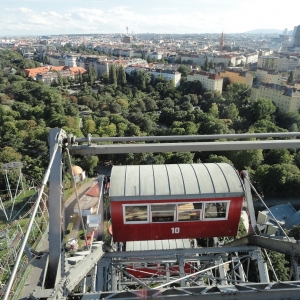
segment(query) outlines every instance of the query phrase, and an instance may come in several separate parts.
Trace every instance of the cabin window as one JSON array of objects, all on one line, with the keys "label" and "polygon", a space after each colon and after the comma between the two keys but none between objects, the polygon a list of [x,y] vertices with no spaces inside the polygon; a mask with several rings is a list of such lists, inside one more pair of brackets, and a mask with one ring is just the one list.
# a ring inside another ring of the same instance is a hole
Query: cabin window
[{"label": "cabin window", "polygon": [[176,205],[174,204],[164,204],[160,205],[151,205],[151,222],[170,222],[175,221],[175,215]]},{"label": "cabin window", "polygon": [[177,209],[178,215],[177,214],[178,221],[199,221],[200,219],[202,207],[202,203],[183,203],[177,205]]},{"label": "cabin window", "polygon": [[229,206],[228,202],[211,202],[209,203],[205,203],[204,205],[205,209],[204,214],[204,219],[225,219],[227,218],[228,204]]},{"label": "cabin window", "polygon": [[137,222],[148,222],[148,205],[128,205],[124,206],[125,216],[125,221],[126,223]]}]

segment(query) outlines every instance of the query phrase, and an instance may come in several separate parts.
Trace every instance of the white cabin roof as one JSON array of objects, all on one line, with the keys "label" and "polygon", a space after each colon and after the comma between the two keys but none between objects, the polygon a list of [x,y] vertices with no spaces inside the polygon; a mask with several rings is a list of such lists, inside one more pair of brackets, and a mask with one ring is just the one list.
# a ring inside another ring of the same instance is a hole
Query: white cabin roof
[{"label": "white cabin roof", "polygon": [[228,197],[237,197],[244,196],[244,190],[242,182],[236,170],[230,165],[226,163],[208,163],[204,164],[176,164],[154,165],[135,165],[113,166],[110,181],[110,201],[143,200],[178,199],[213,198]]}]

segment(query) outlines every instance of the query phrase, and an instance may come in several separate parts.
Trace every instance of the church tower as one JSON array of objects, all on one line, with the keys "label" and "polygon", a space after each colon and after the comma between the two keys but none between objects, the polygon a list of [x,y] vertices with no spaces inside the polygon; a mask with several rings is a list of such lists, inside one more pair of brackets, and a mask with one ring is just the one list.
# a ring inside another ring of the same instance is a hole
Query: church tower
[{"label": "church tower", "polygon": [[222,51],[224,46],[224,37],[223,30],[221,35],[220,42],[220,51]]}]

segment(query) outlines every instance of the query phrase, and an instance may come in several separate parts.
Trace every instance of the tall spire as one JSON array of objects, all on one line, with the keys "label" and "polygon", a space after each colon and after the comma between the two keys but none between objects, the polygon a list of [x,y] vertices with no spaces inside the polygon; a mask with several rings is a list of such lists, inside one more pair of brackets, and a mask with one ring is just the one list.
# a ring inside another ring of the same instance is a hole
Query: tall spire
[{"label": "tall spire", "polygon": [[224,46],[224,37],[223,30],[221,35],[220,42],[220,50],[222,50]]}]

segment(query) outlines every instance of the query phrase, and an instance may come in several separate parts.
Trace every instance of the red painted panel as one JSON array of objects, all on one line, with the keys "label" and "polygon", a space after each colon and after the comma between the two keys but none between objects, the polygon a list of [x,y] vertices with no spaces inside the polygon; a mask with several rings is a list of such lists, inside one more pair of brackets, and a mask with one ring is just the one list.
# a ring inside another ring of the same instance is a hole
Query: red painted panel
[{"label": "red painted panel", "polygon": [[[156,276],[166,276],[166,267],[162,265],[157,265],[159,266],[147,267],[143,267],[127,266],[126,269],[127,272],[137,278],[146,278]],[[195,268],[193,267],[193,263],[187,264],[186,262],[184,265],[184,273],[186,274],[190,274],[195,273]],[[177,265],[173,265],[169,268],[170,276],[175,276],[179,274],[179,266]]]},{"label": "red painted panel", "polygon": [[[243,201],[242,197],[231,198],[227,197],[225,198],[217,198],[197,199],[189,200],[185,199],[171,200],[160,200],[138,201],[111,202],[111,212],[113,231],[113,238],[115,242],[151,240],[177,239],[194,238],[216,237],[235,236],[237,233]],[[196,202],[217,201],[219,200],[230,200],[230,204],[228,214],[228,219],[226,220],[195,221],[195,222],[190,221],[186,222],[181,221],[177,222],[151,223],[143,224],[124,224],[123,215],[123,209],[122,204],[142,204],[181,203]]]}]

